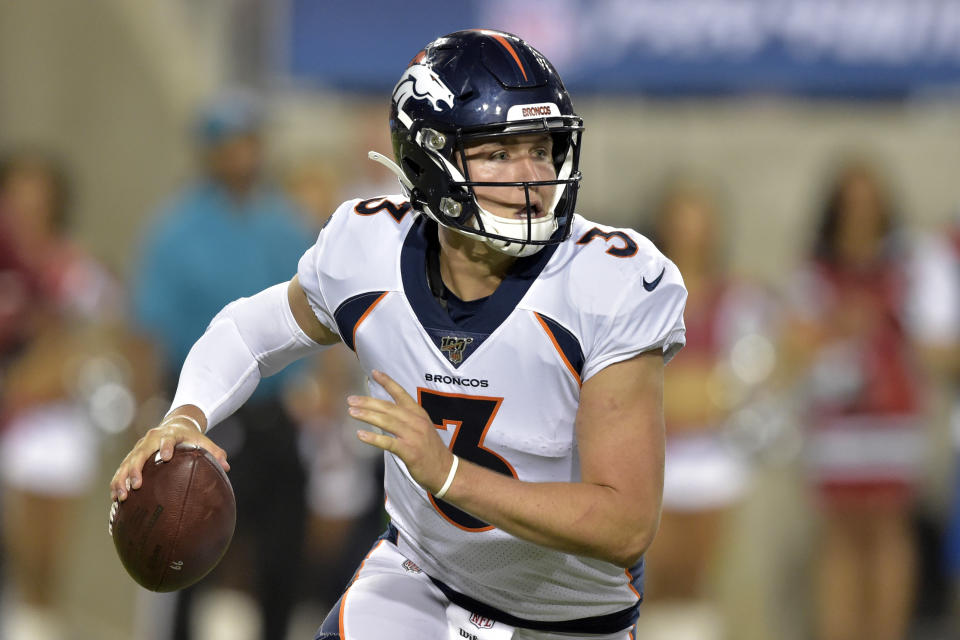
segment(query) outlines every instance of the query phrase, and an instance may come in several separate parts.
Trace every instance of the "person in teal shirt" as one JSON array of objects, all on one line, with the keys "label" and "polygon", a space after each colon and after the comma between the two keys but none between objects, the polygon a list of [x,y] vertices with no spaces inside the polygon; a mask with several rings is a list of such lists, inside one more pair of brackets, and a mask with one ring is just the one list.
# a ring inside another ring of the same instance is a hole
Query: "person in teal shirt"
[{"label": "person in teal shirt", "polygon": [[[217,99],[200,112],[194,132],[201,158],[202,174],[162,206],[146,235],[132,290],[134,316],[141,330],[153,339],[165,364],[171,397],[179,370],[192,344],[202,335],[211,317],[232,300],[253,294],[296,273],[298,259],[314,240],[304,220],[291,202],[262,178],[262,109],[249,94],[227,94]],[[213,435],[219,445],[230,452],[232,468],[230,476],[240,506],[234,542],[219,571],[252,578],[247,586],[260,604],[263,639],[285,638],[290,614],[296,598],[297,572],[301,557],[306,520],[305,471],[298,452],[296,427],[285,411],[279,393],[291,370],[263,380],[249,404],[230,417]],[[193,588],[179,593],[172,640],[190,640]]]}]

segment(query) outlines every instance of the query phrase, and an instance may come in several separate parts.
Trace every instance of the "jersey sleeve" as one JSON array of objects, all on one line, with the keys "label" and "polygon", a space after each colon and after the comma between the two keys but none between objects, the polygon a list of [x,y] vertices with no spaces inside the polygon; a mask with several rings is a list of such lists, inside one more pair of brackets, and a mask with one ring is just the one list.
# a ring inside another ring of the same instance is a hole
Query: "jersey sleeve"
[{"label": "jersey sleeve", "polygon": [[345,224],[345,220],[348,216],[348,210],[354,206],[357,201],[349,201],[342,204],[330,217],[319,234],[316,242],[301,257],[298,264],[297,274],[299,282],[306,295],[307,299],[317,318],[326,328],[335,333],[339,333],[334,316],[335,309],[330,306],[326,298],[321,284],[323,280],[322,276],[328,269],[325,260],[329,258],[331,251],[328,246],[336,236],[344,231],[341,227]]},{"label": "jersey sleeve", "polygon": [[673,263],[662,257],[663,275],[653,290],[649,290],[650,283],[639,275],[623,292],[614,306],[598,320],[593,342],[586,357],[582,380],[586,380],[607,366],[630,358],[641,353],[656,349],[662,351],[665,364],[685,345],[685,330],[683,315],[687,294],[679,271]]}]

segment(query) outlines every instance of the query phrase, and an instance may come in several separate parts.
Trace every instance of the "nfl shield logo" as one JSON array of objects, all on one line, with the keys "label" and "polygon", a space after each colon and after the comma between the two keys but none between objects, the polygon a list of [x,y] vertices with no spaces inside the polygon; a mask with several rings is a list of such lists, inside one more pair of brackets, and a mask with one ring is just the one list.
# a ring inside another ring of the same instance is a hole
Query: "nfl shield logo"
[{"label": "nfl shield logo", "polygon": [[475,626],[480,629],[488,629],[493,627],[495,623],[492,619],[484,617],[476,613],[472,613],[469,620]]},{"label": "nfl shield logo", "polygon": [[445,353],[452,364],[457,365],[462,362],[466,347],[475,340],[471,337],[459,338],[455,336],[442,336],[441,341],[440,350]]}]

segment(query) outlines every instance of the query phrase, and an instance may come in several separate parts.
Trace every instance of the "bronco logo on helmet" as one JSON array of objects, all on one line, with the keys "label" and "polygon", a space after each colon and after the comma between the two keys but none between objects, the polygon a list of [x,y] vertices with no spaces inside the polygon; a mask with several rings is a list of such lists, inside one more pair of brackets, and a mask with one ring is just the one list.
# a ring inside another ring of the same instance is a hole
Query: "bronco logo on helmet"
[{"label": "bronco logo on helmet", "polygon": [[393,98],[398,108],[402,109],[408,99],[412,98],[418,100],[428,100],[436,112],[445,110],[439,106],[441,102],[446,103],[446,108],[451,109],[454,105],[454,94],[438,77],[432,70],[422,64],[412,64],[406,71],[394,89]]}]

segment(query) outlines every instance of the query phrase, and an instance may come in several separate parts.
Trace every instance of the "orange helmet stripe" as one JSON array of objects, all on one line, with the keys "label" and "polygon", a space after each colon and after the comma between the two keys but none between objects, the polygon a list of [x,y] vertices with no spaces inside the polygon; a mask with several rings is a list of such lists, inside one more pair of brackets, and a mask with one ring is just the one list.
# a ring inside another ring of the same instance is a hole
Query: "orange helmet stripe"
[{"label": "orange helmet stripe", "polygon": [[524,80],[528,80],[528,78],[524,67],[517,53],[508,40],[501,35],[493,31],[486,29],[471,29],[468,31],[476,31],[493,38],[510,53],[513,58],[520,69],[523,76]]},{"label": "orange helmet stripe", "polygon": [[528,79],[525,69],[518,55],[510,43],[503,36],[495,34],[489,34],[497,41],[505,48],[506,48],[513,58],[520,69],[522,73],[524,80]]}]

